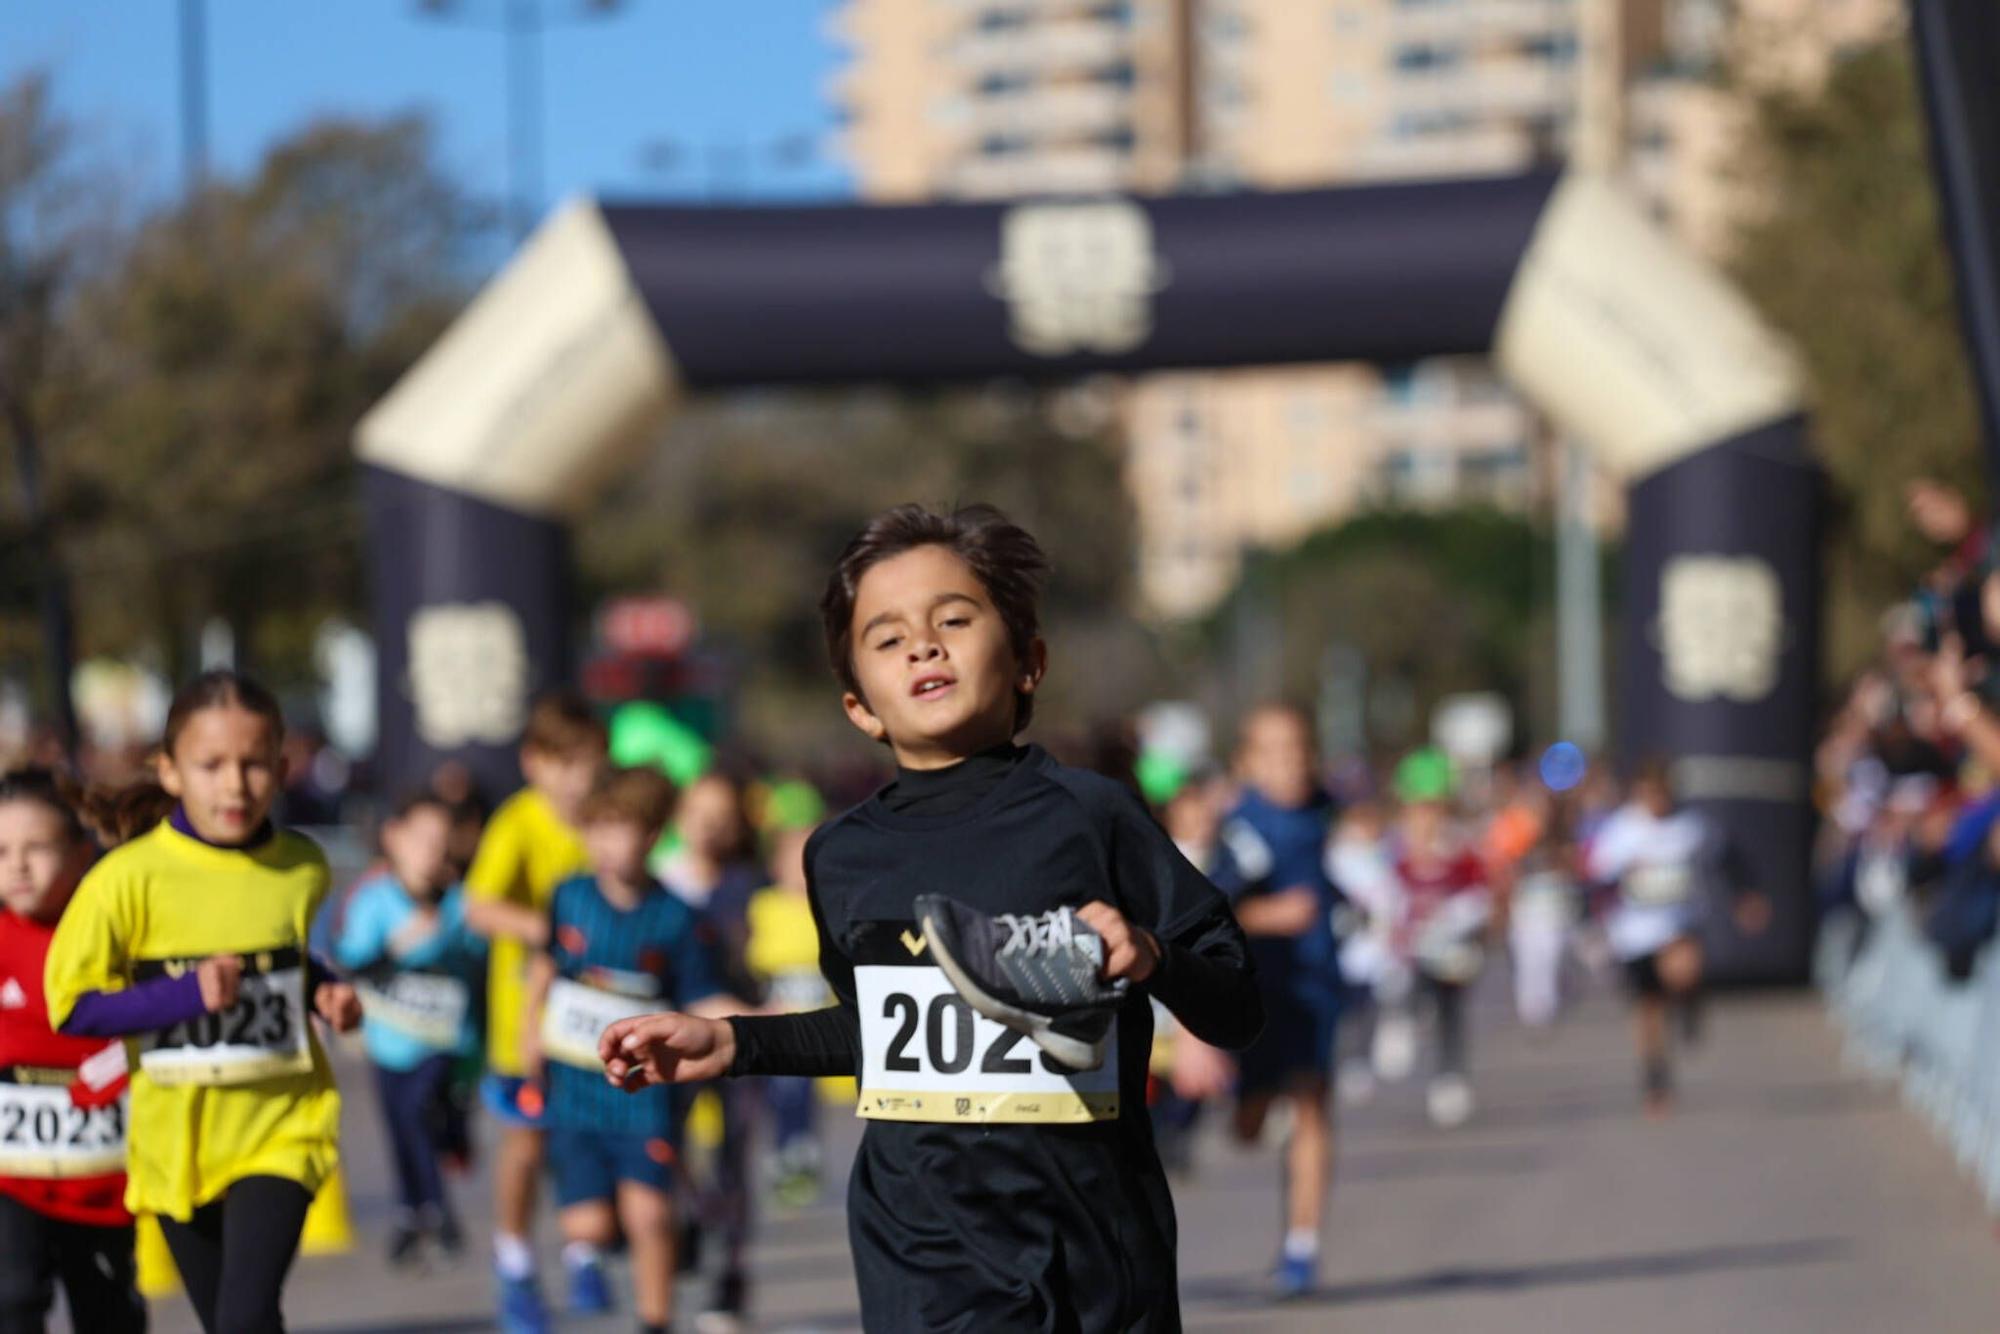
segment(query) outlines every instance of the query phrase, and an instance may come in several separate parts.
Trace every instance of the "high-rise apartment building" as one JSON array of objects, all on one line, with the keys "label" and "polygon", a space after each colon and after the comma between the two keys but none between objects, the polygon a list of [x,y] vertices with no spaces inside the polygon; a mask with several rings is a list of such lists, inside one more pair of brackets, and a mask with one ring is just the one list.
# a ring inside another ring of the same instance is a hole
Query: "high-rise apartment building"
[{"label": "high-rise apartment building", "polygon": [[[1582,158],[1607,168],[1633,143],[1632,172],[1670,226],[1712,251],[1723,237],[1727,200],[1718,170],[1732,130],[1723,95],[1672,72],[1702,50],[1713,60],[1739,9],[1794,22],[1799,47],[1778,59],[1813,62],[1812,22],[1828,14],[1853,31],[1895,0],[1203,0],[847,0],[834,22],[852,57],[833,89],[847,123],[845,146],[864,197],[881,201],[1185,189],[1298,188],[1359,181],[1505,173]],[[1246,545],[1282,545],[1365,504],[1427,505],[1474,498],[1523,509],[1547,494],[1536,418],[1475,358],[1380,369],[1349,364],[1139,376],[1124,397],[1129,479],[1140,521],[1139,586],[1149,609],[1168,617],[1201,614],[1231,587]]]}]

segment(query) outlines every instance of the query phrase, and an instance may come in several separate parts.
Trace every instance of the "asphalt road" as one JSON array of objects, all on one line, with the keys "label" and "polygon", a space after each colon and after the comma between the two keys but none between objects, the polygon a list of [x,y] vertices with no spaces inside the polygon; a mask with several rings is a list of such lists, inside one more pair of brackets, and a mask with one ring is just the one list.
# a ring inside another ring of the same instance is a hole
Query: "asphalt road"
[{"label": "asphalt road", "polygon": [[[1841,1071],[1836,1038],[1810,996],[1743,998],[1715,1005],[1704,1045],[1685,1067],[1682,1109],[1665,1122],[1641,1117],[1621,1004],[1607,996],[1584,1003],[1551,1041],[1532,1043],[1490,996],[1475,1018],[1474,1065],[1481,1110],[1469,1126],[1446,1134],[1424,1124],[1418,1086],[1398,1087],[1342,1118],[1336,1192],[1320,1291],[1282,1307],[1265,1299],[1262,1279],[1278,1240],[1276,1144],[1239,1151],[1210,1130],[1200,1142],[1194,1174],[1178,1186],[1184,1314],[1190,1329],[1448,1334],[1615,1330],[1622,1334],[1712,1331],[1989,1333],[2000,1326],[2000,1244],[1973,1191],[1893,1093]],[[475,1246],[462,1265],[417,1276],[390,1270],[378,1253],[388,1209],[386,1172],[364,1073],[344,1063],[355,1248],[343,1256],[302,1259],[292,1281],[287,1310],[295,1332],[473,1331],[491,1328],[484,1182],[458,1183]],[[754,1327],[778,1332],[859,1329],[837,1185],[819,1207],[766,1214],[755,1256]],[[197,1328],[182,1300],[158,1302],[155,1328],[170,1334]],[[833,1114],[833,1159],[844,1164],[856,1133],[851,1119]],[[567,1329],[629,1330],[629,1315],[561,1326]]]}]

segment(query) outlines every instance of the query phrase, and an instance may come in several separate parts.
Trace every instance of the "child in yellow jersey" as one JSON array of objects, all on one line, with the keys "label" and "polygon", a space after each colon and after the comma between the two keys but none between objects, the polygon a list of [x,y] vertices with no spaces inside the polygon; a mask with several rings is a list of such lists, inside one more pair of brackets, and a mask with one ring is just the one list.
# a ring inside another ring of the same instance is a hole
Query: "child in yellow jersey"
[{"label": "child in yellow jersey", "polygon": [[[801,1012],[822,1008],[832,1000],[819,966],[819,941],[808,892],[803,850],[813,831],[809,828],[783,829],[771,837],[770,870],[774,883],[750,897],[746,964],[765,988],[768,1009],[778,1012]],[[770,1114],[777,1167],[775,1191],[781,1204],[800,1208],[818,1198],[820,1162],[814,1079],[800,1076],[770,1076],[765,1082],[765,1101]]]},{"label": "child in yellow jersey", "polygon": [[487,1068],[482,1100],[502,1126],[495,1168],[495,1266],[503,1328],[511,1334],[538,1334],[547,1327],[529,1240],[544,1152],[542,1089],[526,1080],[520,1031],[527,1001],[525,982],[529,961],[548,944],[549,907],[555,886],[587,869],[587,857],[577,829],[579,811],[604,765],[607,747],[606,729],[581,698],[570,692],[552,692],[532,705],[519,756],[527,785],[501,805],[487,825],[465,882],[467,926],[490,941],[487,1022]]},{"label": "child in yellow jersey", "polygon": [[312,841],[272,827],[267,816],[283,781],[282,719],[274,697],[249,679],[219,670],[196,679],[173,700],[157,762],[158,784],[178,802],[169,819],[104,856],[83,880],[50,945],[44,979],[50,1021],[61,1033],[89,1037],[126,1036],[131,1066],[127,1207],[157,1215],[195,1311],[206,1331],[282,1330],[281,1295],[308,1206],[337,1161],[338,1095],[309,1013],[345,1032],[360,1023],[355,991],[306,953],[307,929],[329,888],[325,858]]}]

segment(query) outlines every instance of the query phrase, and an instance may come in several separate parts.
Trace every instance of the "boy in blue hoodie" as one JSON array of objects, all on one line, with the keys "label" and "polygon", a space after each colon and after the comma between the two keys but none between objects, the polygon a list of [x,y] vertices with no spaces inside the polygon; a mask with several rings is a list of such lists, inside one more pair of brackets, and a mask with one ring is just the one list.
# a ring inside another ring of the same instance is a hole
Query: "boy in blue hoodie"
[{"label": "boy in blue hoodie", "polygon": [[1317,780],[1317,755],[1310,722],[1301,708],[1269,703],[1254,709],[1242,723],[1235,766],[1244,789],[1221,834],[1242,873],[1242,888],[1234,897],[1235,914],[1249,940],[1268,1020],[1261,1037],[1242,1054],[1235,1131],[1245,1142],[1258,1138],[1272,1103],[1281,1097],[1293,1103],[1293,1127],[1286,1155],[1287,1226],[1274,1276],[1280,1296],[1309,1293],[1315,1280],[1333,1148],[1328,1098],[1342,988],[1332,921],[1336,894],[1324,871],[1325,847],[1335,808]]}]

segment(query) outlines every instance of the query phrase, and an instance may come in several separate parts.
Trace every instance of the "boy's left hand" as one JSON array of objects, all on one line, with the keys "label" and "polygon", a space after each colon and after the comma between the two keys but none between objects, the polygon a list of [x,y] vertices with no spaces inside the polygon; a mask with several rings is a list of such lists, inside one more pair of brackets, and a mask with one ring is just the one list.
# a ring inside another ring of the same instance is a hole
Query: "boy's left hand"
[{"label": "boy's left hand", "polygon": [[345,982],[326,981],[319,984],[314,995],[314,1008],[319,1017],[340,1033],[350,1032],[360,1024],[362,1019],[362,1007],[355,989]]},{"label": "boy's left hand", "polygon": [[1123,978],[1137,984],[1145,982],[1158,967],[1162,951],[1157,941],[1149,932],[1130,923],[1118,909],[1103,901],[1094,901],[1077,910],[1076,916],[1098,933],[1104,942],[1105,958],[1102,973],[1104,980],[1113,981]]}]

